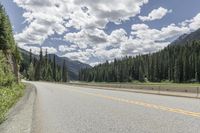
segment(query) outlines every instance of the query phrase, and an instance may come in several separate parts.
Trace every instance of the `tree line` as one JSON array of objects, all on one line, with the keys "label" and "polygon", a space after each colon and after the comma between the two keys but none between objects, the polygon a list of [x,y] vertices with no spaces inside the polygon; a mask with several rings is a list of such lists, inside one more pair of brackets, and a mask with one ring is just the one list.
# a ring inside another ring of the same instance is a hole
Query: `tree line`
[{"label": "tree line", "polygon": [[0,62],[0,83],[3,84],[10,84],[10,85],[15,82],[19,83],[19,64],[21,60],[21,56],[16,43],[15,42],[14,38],[11,24],[8,16],[3,6],[0,3],[0,59],[1,57]]},{"label": "tree line", "polygon": [[79,80],[82,81],[93,82],[91,81],[100,82],[131,82],[137,80],[143,82],[148,82],[146,81],[155,82],[167,81],[179,83],[192,82],[200,82],[200,42],[198,41],[187,42],[187,45],[170,45],[158,52],[150,54],[143,55],[139,55],[134,57],[126,57],[122,59],[117,60],[117,59],[110,63],[107,61],[104,63],[96,66],[90,69],[84,69],[79,72]]},{"label": "tree line", "polygon": [[[12,28],[9,18],[3,6],[0,3],[0,58],[1,56],[0,63],[0,86],[10,84],[10,85],[14,82],[19,82],[19,69],[22,69],[22,73],[27,79],[32,80],[38,80],[62,82],[67,82],[68,78],[67,66],[65,61],[63,61],[63,65],[62,67],[56,64],[55,54],[52,62],[48,57],[47,52],[49,51],[46,51],[46,53],[43,57],[42,48],[40,51],[39,59],[32,55],[31,49],[30,52],[29,58],[30,60],[26,63],[29,65],[25,66],[23,65],[25,64],[21,64],[22,58],[21,54],[18,49],[17,45],[14,39]],[[28,59],[24,59],[22,60],[27,60]]]},{"label": "tree line", "polygon": [[24,74],[26,77],[26,78],[32,81],[40,81],[38,80],[46,81],[63,82],[67,82],[68,80],[68,74],[67,69],[66,62],[64,59],[62,67],[58,65],[57,66],[56,59],[56,55],[53,56],[53,61],[48,57],[48,53],[47,49],[44,56],[43,54],[43,51],[41,47],[40,51],[39,58],[38,60],[32,53],[32,50],[30,49],[29,65],[28,70],[24,70],[28,73]]}]

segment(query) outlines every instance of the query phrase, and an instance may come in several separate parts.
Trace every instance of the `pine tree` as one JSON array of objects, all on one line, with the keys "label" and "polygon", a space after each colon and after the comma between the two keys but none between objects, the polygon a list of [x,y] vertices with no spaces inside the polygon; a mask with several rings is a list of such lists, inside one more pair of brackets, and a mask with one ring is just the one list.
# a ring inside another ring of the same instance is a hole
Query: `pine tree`
[{"label": "pine tree", "polygon": [[198,62],[198,57],[196,53],[195,55],[195,81],[198,82],[199,81],[198,76],[198,63],[197,60]]},{"label": "pine tree", "polygon": [[32,81],[34,80],[34,72],[35,74],[34,69],[33,63],[31,63],[28,69],[28,79]]},{"label": "pine tree", "polygon": [[67,73],[67,69],[65,59],[63,63],[62,74],[62,80],[63,82],[67,82],[68,80]]},{"label": "pine tree", "polygon": [[0,5],[0,50],[2,50],[7,60],[7,62],[10,66],[11,69],[15,76],[15,77],[17,84],[19,80],[18,71],[19,71],[18,66],[20,62],[21,58],[20,59],[20,54],[19,52],[13,36],[12,27],[9,18],[6,13],[5,10],[1,4]]},{"label": "pine tree", "polygon": [[53,78],[52,71],[53,73],[51,65],[49,63],[47,67],[47,71],[46,80],[48,81],[52,81],[52,76]]},{"label": "pine tree", "polygon": [[125,82],[134,80],[138,80],[143,81],[144,78],[148,77],[148,81],[155,82],[159,82],[167,80],[178,83],[183,82],[192,82],[196,81],[200,82],[200,41],[192,41],[194,42],[189,42],[185,45],[171,45],[158,52],[152,54],[144,55],[139,55],[135,57],[126,57],[122,59],[116,60],[110,63],[106,62],[102,64],[97,65],[90,69],[87,68],[80,71],[79,76],[81,80],[85,81],[108,82]]},{"label": "pine tree", "polygon": [[13,63],[15,78],[16,78],[16,82],[19,83],[19,66],[17,66],[21,63],[20,62],[22,59],[21,55],[18,49],[17,45],[15,45],[15,47],[14,51],[12,55],[13,59],[12,59],[14,63]]},{"label": "pine tree", "polygon": [[53,80],[56,81],[56,55],[54,53],[53,60]]},{"label": "pine tree", "polygon": [[39,61],[42,65],[43,57],[43,53],[42,48],[40,48]]},{"label": "pine tree", "polygon": [[41,69],[43,58],[42,48],[40,48],[40,52],[39,59],[38,63],[36,64],[35,71],[35,80],[41,80],[42,79],[41,74],[42,73]]},{"label": "pine tree", "polygon": [[144,74],[143,70],[142,65],[140,65],[139,70],[139,81],[144,82]]},{"label": "pine tree", "polygon": [[62,77],[61,73],[61,69],[59,65],[57,65],[56,69],[57,67],[56,72],[56,81],[59,82],[60,82]]},{"label": "pine tree", "polygon": [[44,69],[43,72],[43,79],[47,81],[48,79],[48,52],[46,48],[44,60],[44,64],[43,69]]},{"label": "pine tree", "polygon": [[174,70],[174,81],[178,83],[180,82],[180,63],[178,58],[175,63]]},{"label": "pine tree", "polygon": [[48,52],[46,48],[45,55],[45,67],[47,67],[48,63]]},{"label": "pine tree", "polygon": [[29,56],[29,60],[30,58],[29,62],[32,63],[32,49],[30,49]]},{"label": "pine tree", "polygon": [[35,69],[34,78],[36,81],[42,80],[41,79],[41,73],[40,69],[41,71],[40,67],[40,63],[38,62],[36,65]]},{"label": "pine tree", "polygon": [[5,54],[9,48],[8,39],[8,27],[6,15],[5,11],[2,5],[0,3],[0,50],[3,50]]}]

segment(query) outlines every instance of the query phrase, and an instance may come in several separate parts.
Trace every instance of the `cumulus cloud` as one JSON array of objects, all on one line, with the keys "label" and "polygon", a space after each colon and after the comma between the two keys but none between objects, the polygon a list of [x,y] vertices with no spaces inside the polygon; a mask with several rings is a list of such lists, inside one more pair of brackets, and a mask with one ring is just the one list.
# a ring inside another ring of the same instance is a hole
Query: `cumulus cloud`
[{"label": "cumulus cloud", "polygon": [[50,36],[56,34],[62,34],[67,31],[68,28],[73,27],[77,29],[84,29],[104,28],[107,23],[110,22],[120,23],[122,20],[126,20],[137,15],[140,11],[142,5],[147,3],[149,0],[114,0],[110,1],[102,0],[101,1],[87,0],[81,1],[83,0],[43,0],[41,3],[41,0],[13,0],[17,5],[25,10],[25,12],[23,15],[29,25],[20,33],[15,35],[16,41],[22,45],[25,44],[41,44]]},{"label": "cumulus cloud", "polygon": [[193,19],[189,20],[190,23],[189,24],[190,29],[195,30],[197,30],[200,26],[200,13],[196,15]]},{"label": "cumulus cloud", "polygon": [[94,16],[98,19],[94,22],[99,26],[104,27],[107,22],[109,21],[119,23],[117,22],[121,22],[121,20],[126,20],[130,18],[128,17],[132,17],[140,13],[141,6],[144,4],[148,3],[148,0],[114,0],[110,1],[106,0],[75,0],[75,4],[80,5],[80,4],[86,6],[88,9],[90,15]]},{"label": "cumulus cloud", "polygon": [[48,15],[40,13],[36,14],[39,16],[38,19],[33,20],[28,27],[25,28],[22,33],[16,34],[15,37],[16,41],[20,44],[38,44],[38,45],[43,43],[48,37],[49,36],[55,34],[55,33],[62,34],[65,30],[64,26],[60,23],[62,23],[62,20],[58,18],[52,17]]},{"label": "cumulus cloud", "polygon": [[77,45],[69,45],[71,46],[65,45],[59,45],[59,48],[58,48],[60,52],[70,52],[78,50],[77,49]]},{"label": "cumulus cloud", "polygon": [[32,53],[35,54],[39,54],[40,50],[40,47],[32,46],[28,46],[24,45],[22,46],[20,47],[27,50],[28,51],[30,51],[31,48]]},{"label": "cumulus cloud", "polygon": [[135,24],[133,25],[132,26],[132,35],[136,37],[137,38],[142,39],[146,39],[158,41],[163,41],[167,39],[175,38],[185,33],[187,33],[191,30],[190,29],[189,27],[183,27],[174,25],[176,24],[171,24],[167,26],[160,29],[161,30],[156,29],[152,29],[148,26],[145,24]]},{"label": "cumulus cloud", "polygon": [[31,50],[33,54],[37,54],[37,56],[40,52],[40,49],[42,48],[42,49],[44,55],[47,49],[48,53],[49,54],[56,54],[57,52],[58,51],[54,48],[52,47],[42,47],[40,48],[41,47],[34,46],[30,46],[24,45],[20,47],[29,51],[31,48]]},{"label": "cumulus cloud", "polygon": [[149,25],[143,24],[136,24],[132,25],[132,30],[131,35],[127,43],[122,44],[124,45],[122,50],[123,54],[132,55],[142,54],[154,52],[159,50],[165,47],[174,39],[182,34],[190,32],[190,28],[188,27],[178,26],[174,24],[171,24],[165,27],[163,27],[160,29],[153,29],[148,26]]},{"label": "cumulus cloud", "polygon": [[[141,25],[137,24],[139,25],[133,25],[134,30],[133,30],[131,35],[129,37],[127,34],[125,30],[124,29],[120,29],[114,30],[111,34],[107,34],[102,30],[97,29],[93,32],[86,30],[87,31],[82,31],[75,33],[70,33],[65,36],[65,39],[73,44],[78,44],[76,45],[80,47],[78,48],[80,49],[75,52],[70,52],[64,55],[65,56],[74,59],[78,59],[84,62],[89,62],[93,57],[98,62],[103,62],[106,60],[113,60],[116,58],[120,58],[126,55],[135,56],[133,55],[148,53],[157,51],[161,49],[166,46],[170,42],[161,42],[161,38],[157,37],[158,38],[151,38],[149,34],[147,37],[148,33],[155,31],[155,29],[151,29],[146,25]],[[161,31],[157,31],[157,36],[159,36]],[[64,47],[70,49],[69,45]],[[144,36],[144,34],[147,29],[148,31]],[[62,47],[62,51],[64,49],[63,45]],[[163,36],[163,40],[166,39]],[[95,64],[97,63],[93,62],[91,63]],[[137,31],[136,29],[135,27],[137,27]]]},{"label": "cumulus cloud", "polygon": [[91,55],[91,53],[86,50],[87,51],[83,51],[73,52],[67,53],[64,55],[62,56],[67,57],[73,60],[78,60],[82,62],[86,62],[90,59]]},{"label": "cumulus cloud", "polygon": [[16,41],[21,45],[28,44],[35,44],[40,45],[50,36],[56,33],[58,34],[62,34],[67,30],[65,26],[64,27],[65,21],[64,22],[65,17],[64,17],[60,14],[64,13],[63,11],[55,6],[56,3],[48,0],[45,0],[41,2],[38,0],[14,0],[17,4],[25,10],[25,12],[23,15],[25,19],[25,20],[28,24],[26,28],[20,33],[16,34],[15,37]]},{"label": "cumulus cloud", "polygon": [[[120,44],[124,42],[127,38],[126,33],[126,31],[122,29],[120,29],[113,31],[110,35],[106,34],[103,30],[95,29],[93,31],[89,30],[81,30],[80,32],[74,33],[69,33],[65,35],[66,42],[67,41],[68,41],[73,45],[69,46],[62,46],[61,45],[60,50],[65,50],[63,49],[67,48],[69,52],[69,50],[75,43],[78,48],[79,49],[75,51],[77,52],[69,53],[65,54],[64,56],[75,59],[76,58],[72,55],[75,54],[77,59],[78,56],[83,62],[84,59],[84,62],[88,61],[92,58],[95,58],[102,61],[109,60],[122,56],[120,53]],[[87,56],[83,56],[87,54],[85,53],[88,53]],[[86,57],[85,58],[85,59],[82,58]]]},{"label": "cumulus cloud", "polygon": [[157,8],[159,9],[155,9],[151,11],[148,15],[149,16],[139,16],[139,18],[143,21],[151,21],[161,19],[165,16],[168,14],[166,13],[171,13],[172,11],[173,10],[169,10],[162,7]]},{"label": "cumulus cloud", "polygon": [[57,53],[57,49],[56,49],[53,47],[42,47],[42,49],[46,51],[47,49],[48,53],[49,54],[56,54]]},{"label": "cumulus cloud", "polygon": [[129,36],[124,29],[119,29],[115,30],[109,34],[105,33],[103,30],[99,29],[90,30],[86,29],[73,33],[69,33],[65,35],[66,41],[70,41],[72,45],[76,44],[80,48],[76,52],[65,54],[64,56],[73,58],[81,60],[85,62],[90,62],[91,58],[95,58],[96,62],[92,62],[93,66],[94,65],[99,62],[103,62],[106,60],[112,60],[115,58],[120,58],[126,55],[132,56],[140,54],[145,54],[155,52],[166,47],[169,43],[182,34],[191,32],[194,29],[191,29],[191,25],[198,25],[198,22],[195,22],[195,20],[198,20],[198,15],[192,19],[185,25],[181,24],[171,24],[167,26],[163,27],[159,29],[154,29],[145,24],[132,24],[132,30]]},{"label": "cumulus cloud", "polygon": [[[188,33],[195,30],[200,27],[200,14],[189,20],[184,21],[178,24],[170,24],[159,29],[150,28],[147,24],[133,24],[131,28],[131,33],[129,34],[122,28],[113,30],[109,35],[105,30],[105,26],[110,22],[117,24],[136,16],[140,13],[142,6],[148,2],[148,0],[111,0],[113,1],[105,0],[63,0],[14,0],[15,3],[25,11],[23,15],[27,24],[27,26],[22,32],[15,35],[15,38],[19,45],[21,47],[28,50],[31,48],[34,53],[39,53],[40,49],[45,40],[55,35],[60,36],[57,38],[52,38],[52,40],[66,42],[66,44],[59,45],[54,47],[45,45],[44,50],[47,49],[51,53],[55,53],[59,52],[59,54],[74,60],[78,60],[93,65],[103,62],[106,60],[112,60],[115,58],[120,58],[126,55],[134,56],[135,55],[149,53],[157,51],[165,47],[175,38],[184,33]],[[150,21],[163,18],[166,14],[172,11],[161,7],[152,11],[146,16],[138,16],[143,21]],[[71,33],[70,29],[75,29]]]}]

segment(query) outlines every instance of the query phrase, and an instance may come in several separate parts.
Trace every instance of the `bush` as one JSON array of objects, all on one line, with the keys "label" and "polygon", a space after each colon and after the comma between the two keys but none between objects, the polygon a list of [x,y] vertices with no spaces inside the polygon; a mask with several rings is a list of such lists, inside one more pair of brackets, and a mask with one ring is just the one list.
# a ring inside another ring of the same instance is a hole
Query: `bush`
[{"label": "bush", "polygon": [[18,84],[15,82],[15,78],[13,72],[12,74],[11,68],[6,61],[6,59],[2,51],[0,51],[0,124],[5,119],[5,115],[6,113],[13,104],[16,103],[17,99],[23,95],[24,85],[22,84]]},{"label": "bush", "polygon": [[0,87],[9,86],[13,85],[12,84],[15,80],[15,78],[12,72],[10,67],[6,61],[5,57],[2,51],[0,51]]},{"label": "bush", "polygon": [[19,97],[21,97],[23,95],[24,89],[25,88],[23,84],[12,84],[12,86],[10,87],[4,87],[0,88],[0,123],[2,123],[5,118],[6,112],[11,108],[13,104],[15,104]]}]

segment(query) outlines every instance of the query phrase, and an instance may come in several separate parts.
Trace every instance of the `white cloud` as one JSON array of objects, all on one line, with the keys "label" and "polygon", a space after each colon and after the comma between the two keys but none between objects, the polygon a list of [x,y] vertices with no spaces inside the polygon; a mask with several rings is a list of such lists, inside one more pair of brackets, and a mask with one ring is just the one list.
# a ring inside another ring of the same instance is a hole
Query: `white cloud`
[{"label": "white cloud", "polygon": [[38,55],[40,51],[40,48],[38,47],[32,46],[28,46],[25,45],[21,46],[21,48],[26,49],[28,51],[30,51],[30,48],[33,54],[37,54]]},{"label": "white cloud", "polygon": [[81,51],[77,52],[73,52],[67,53],[64,55],[62,56],[70,58],[72,60],[78,60],[82,62],[86,62],[90,59],[91,55],[92,54],[86,51]]},{"label": "white cloud", "polygon": [[144,24],[134,24],[136,25],[132,25],[132,31],[133,29],[132,34],[133,36],[137,36],[135,37],[141,39],[146,39],[158,41],[163,41],[167,39],[173,39],[185,33],[187,33],[191,30],[187,27],[182,27],[174,25],[176,24],[171,24],[168,26],[164,27],[159,30],[158,29],[154,29],[148,28],[150,27]]},{"label": "white cloud", "polygon": [[56,34],[54,33],[60,34],[64,33],[65,29],[66,30],[64,26],[63,25],[64,21],[60,18],[53,16],[48,15],[43,13],[32,13],[32,17],[37,18],[37,19],[32,20],[30,24],[24,29],[22,33],[16,34],[15,37],[16,41],[21,44],[41,44],[51,35]]},{"label": "white cloud", "polygon": [[58,49],[59,49],[60,52],[70,52],[78,50],[77,49],[77,45],[69,45],[71,46],[65,45],[60,45]]},{"label": "white cloud", "polygon": [[[63,34],[69,27],[73,27],[77,29],[87,29],[104,28],[106,24],[110,21],[112,22],[119,23],[123,20],[126,20],[140,13],[141,6],[149,2],[146,0],[114,0],[110,1],[104,0],[99,1],[89,0],[83,0],[85,1],[79,0],[43,0],[41,3],[41,0],[13,0],[17,5],[25,10],[25,12],[23,15],[28,23],[28,26],[20,33],[15,35],[16,40],[20,45],[29,44],[41,44],[50,36],[55,34],[55,33],[59,34]],[[86,10],[83,10],[83,6]]]},{"label": "white cloud", "polygon": [[[75,43],[78,47],[78,50],[65,54],[64,56],[74,59],[78,59],[84,62],[90,62],[91,58],[93,58],[102,62],[106,60],[111,60],[115,58],[119,58],[122,57],[120,49],[121,45],[121,43],[125,42],[127,40],[126,31],[122,29],[120,29],[113,31],[110,35],[106,34],[103,30],[98,29],[94,29],[92,32],[89,28],[88,30],[81,30],[80,32],[74,33],[67,33],[65,37],[66,41],[70,41],[73,44],[72,47]],[[63,46],[59,48],[63,50],[66,48],[69,52],[69,50],[71,46]]]},{"label": "white cloud", "polygon": [[[38,55],[39,55],[40,51],[40,47],[34,46],[30,46],[24,45],[22,46],[20,47],[27,50],[28,51],[30,51],[31,48],[32,53]],[[57,52],[57,50],[55,48],[51,47],[41,47],[44,55],[47,49],[48,54],[56,54]]]},{"label": "white cloud", "polygon": [[111,0],[113,1],[107,0],[75,0],[75,4],[79,5],[83,5],[87,7],[88,8],[88,12],[90,15],[95,17],[96,19],[94,24],[100,27],[104,27],[109,21],[117,23],[121,22],[121,20],[126,20],[130,18],[131,17],[133,17],[140,13],[141,7],[143,5],[149,2],[147,1],[149,0]]},{"label": "white cloud", "polygon": [[133,24],[132,27],[131,38],[129,38],[128,43],[122,44],[124,45],[122,48],[123,54],[133,55],[149,53],[157,51],[164,48],[165,47],[172,41],[182,34],[187,33],[191,31],[189,27],[180,26],[174,25],[176,24],[171,24],[165,27],[163,27],[160,29],[153,29],[148,26],[149,25],[143,24]]},{"label": "white cloud", "polygon": [[132,26],[132,30],[145,30],[149,28],[150,27],[145,24],[135,24],[133,25]]},{"label": "white cloud", "polygon": [[173,10],[169,10],[162,7],[157,8],[159,9],[155,9],[151,11],[148,15],[149,16],[139,16],[139,18],[143,21],[151,21],[161,19],[166,15],[168,14],[166,13],[171,13],[172,11]]},{"label": "white cloud", "polygon": [[48,54],[56,54],[58,51],[53,47],[42,47],[43,51],[46,51],[47,49]]},{"label": "white cloud", "polygon": [[[22,32],[15,35],[16,40],[20,45],[29,44],[35,44],[40,45],[50,36],[55,34],[55,33],[59,34],[63,34],[67,29],[65,26],[66,21],[64,20],[69,18],[69,16],[68,15],[64,16],[65,12],[68,8],[64,2],[63,0],[59,1],[43,0],[42,2],[39,0],[14,0],[14,1],[17,5],[25,10],[25,13],[22,15],[26,18],[25,19],[28,24],[27,26]],[[55,5],[60,5],[59,8]]]},{"label": "white cloud", "polygon": [[72,43],[77,45],[80,49],[86,49],[91,47],[95,47],[98,44],[102,44],[106,42],[107,41],[106,38],[107,35],[106,34],[104,31],[96,28],[97,29],[90,30],[89,28],[88,30],[84,29],[79,32],[75,33],[70,33],[66,34],[64,38],[65,38],[67,42],[68,41]]},{"label": "white cloud", "polygon": [[99,61],[91,63],[90,64],[91,66],[95,66],[103,62],[97,62]]},{"label": "white cloud", "polygon": [[[19,45],[21,47],[28,50],[31,48],[35,53],[39,53],[40,49],[39,47],[43,44],[46,39],[55,34],[59,34],[59,38],[52,38],[52,41],[66,41],[66,45],[55,44],[57,47],[43,47],[43,49],[48,49],[49,53],[56,53],[58,51],[64,56],[74,60],[78,60],[92,65],[116,58],[120,58],[126,55],[133,56],[139,54],[143,54],[158,51],[166,46],[175,38],[184,33],[188,33],[195,30],[200,27],[200,14],[191,19],[178,24],[172,24],[158,29],[154,29],[145,24],[134,24],[133,23],[130,36],[124,29],[117,29],[108,34],[103,30],[108,22],[113,22],[117,24],[129,19],[130,17],[134,17],[140,13],[142,5],[148,3],[148,0],[86,0],[43,0],[41,3],[41,0],[14,0],[16,4],[25,10],[24,17],[28,25],[22,32],[15,35],[15,38]],[[146,16],[139,16],[142,21],[150,21],[163,18],[168,13],[172,11],[161,7],[152,11]],[[68,32],[72,27],[76,29],[76,32]]]},{"label": "white cloud", "polygon": [[191,30],[189,26],[192,22],[191,20],[190,23],[184,26],[180,25],[171,24],[167,26],[160,29],[151,29],[148,25],[144,24],[136,24],[132,25],[132,31],[129,37],[124,29],[118,29],[113,31],[110,35],[105,33],[103,30],[97,29],[92,30],[90,29],[82,29],[81,31],[73,33],[67,33],[64,39],[72,44],[64,45],[59,45],[59,51],[66,54],[62,55],[74,60],[78,60],[86,63],[90,62],[91,65],[95,65],[96,63],[103,62],[106,60],[112,60],[115,58],[120,58],[126,55],[132,56],[140,54],[145,54],[155,52],[163,48],[169,44],[171,40],[175,39],[175,38],[184,33],[190,32]]},{"label": "white cloud", "polygon": [[189,28],[193,30],[198,30],[196,29],[200,28],[200,13],[198,14],[197,14],[194,18],[190,20],[189,27]]}]

